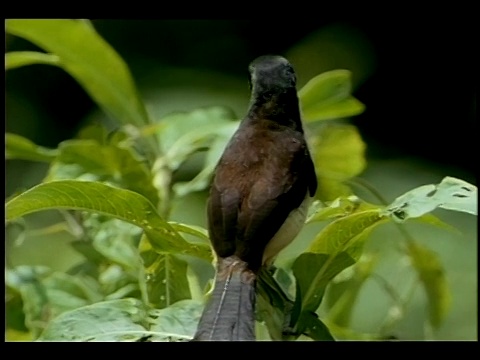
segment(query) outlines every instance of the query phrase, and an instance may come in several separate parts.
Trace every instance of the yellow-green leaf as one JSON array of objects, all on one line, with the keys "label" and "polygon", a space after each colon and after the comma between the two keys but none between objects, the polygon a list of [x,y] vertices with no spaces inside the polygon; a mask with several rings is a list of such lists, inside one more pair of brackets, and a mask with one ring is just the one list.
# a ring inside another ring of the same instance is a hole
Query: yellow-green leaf
[{"label": "yellow-green leaf", "polygon": [[351,96],[351,71],[342,69],[325,72],[311,79],[303,88],[299,90],[299,96],[303,118],[306,122],[313,121],[346,117],[357,115],[364,111],[364,106],[361,102]]},{"label": "yellow-green leaf", "polygon": [[377,208],[354,213],[336,220],[327,225],[315,238],[308,249],[309,252],[316,253],[330,254],[334,255],[345,251],[357,261],[361,253],[360,248],[363,244],[363,242],[372,230],[381,223],[388,221],[388,218],[382,216]]},{"label": "yellow-green leaf", "polygon": [[16,51],[14,52],[10,52],[5,54],[5,70],[8,70],[28,65],[37,64],[59,65],[59,57],[55,55],[32,51]]},{"label": "yellow-green leaf", "polygon": [[310,145],[312,150],[314,162],[319,180],[319,188],[316,196],[325,201],[333,200],[340,196],[346,196],[350,195],[350,189],[342,182],[348,179],[358,175],[365,169],[366,165],[365,151],[366,147],[356,127],[352,125],[339,124],[320,127],[310,140]]},{"label": "yellow-green leaf", "polygon": [[37,161],[47,162],[51,162],[58,154],[58,150],[46,148],[35,144],[31,141],[19,135],[14,134],[10,133],[6,133],[5,138],[5,151],[6,159],[15,159]]}]

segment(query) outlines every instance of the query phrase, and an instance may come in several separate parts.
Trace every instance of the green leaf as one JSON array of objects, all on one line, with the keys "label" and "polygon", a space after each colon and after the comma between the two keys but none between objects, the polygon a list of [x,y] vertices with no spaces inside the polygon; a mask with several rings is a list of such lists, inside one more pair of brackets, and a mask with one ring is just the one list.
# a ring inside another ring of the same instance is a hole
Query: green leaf
[{"label": "green leaf", "polygon": [[234,115],[230,110],[223,107],[215,106],[216,107],[201,108],[185,113],[175,113],[161,119],[159,123],[159,128],[158,135],[164,156],[168,165],[171,170],[175,170],[192,154],[209,146],[212,141],[217,135],[222,133],[224,127],[229,128],[233,122],[232,119],[235,119]]},{"label": "green leaf", "polygon": [[[315,312],[320,304],[328,284],[336,275],[346,268],[354,264],[354,260],[345,252],[341,252],[337,256],[333,256],[326,254],[322,254],[306,252],[300,255],[294,262],[292,269],[297,282],[297,293],[295,301],[295,307],[293,320],[296,321],[301,313],[306,312]],[[303,324],[299,324],[301,329]]]},{"label": "green leaf", "polygon": [[64,273],[56,272],[52,272],[46,268],[25,266],[6,270],[6,281],[8,285],[17,289],[21,294],[24,305],[25,319],[28,327],[36,337],[45,327],[51,319],[66,311],[81,307],[93,302],[101,300],[101,295],[95,292],[87,286],[81,277],[73,276]]},{"label": "green leaf", "polygon": [[456,228],[455,227],[448,224],[441,220],[437,217],[432,214],[428,213],[416,218],[412,218],[412,221],[416,221],[417,222],[434,226],[457,234],[461,234],[461,232]]},{"label": "green leaf", "polygon": [[306,312],[308,311],[302,313],[299,321],[304,328],[304,333],[308,336],[317,341],[335,341],[335,340],[327,326],[319,319],[317,314],[313,312]]},{"label": "green leaf", "polygon": [[177,196],[184,196],[191,192],[204,190],[210,183],[214,171],[218,161],[236,129],[238,128],[239,122],[231,122],[217,129],[217,134],[210,146],[205,158],[203,169],[189,182],[181,182],[174,184],[173,189]]},{"label": "green leaf", "polygon": [[299,90],[299,97],[302,110],[303,118],[306,122],[353,116],[362,113],[365,107],[361,102],[351,96],[351,72],[347,70],[333,70],[319,75],[310,80],[303,88]]},{"label": "green leaf", "polygon": [[58,65],[60,60],[58,56],[51,54],[47,54],[39,52],[31,51],[17,51],[13,52],[9,52],[5,54],[5,70],[9,70],[20,67],[28,65],[37,64],[41,64]]},{"label": "green leaf", "polygon": [[170,306],[178,301],[191,298],[187,274],[187,263],[173,255],[165,254],[154,254],[152,249],[148,243],[142,242],[140,246],[140,255],[144,258],[145,266],[145,285],[149,304],[157,308],[164,308]]},{"label": "green leaf", "polygon": [[211,251],[209,246],[200,244],[190,244],[183,238],[165,221],[161,218],[152,204],[141,195],[128,190],[116,188],[101,183],[66,180],[40,184],[8,201],[6,205],[6,220],[10,221],[33,212],[51,209],[63,209],[83,210],[108,215],[126,221],[142,228],[156,251],[162,253],[182,253],[188,255],[196,256],[211,260]]},{"label": "green leaf", "polygon": [[199,320],[203,309],[203,302],[189,299],[176,302],[175,304],[163,309],[154,309],[150,311],[151,321],[151,325],[150,330],[153,334],[152,341],[188,340],[193,338]]},{"label": "green leaf", "polygon": [[314,253],[335,255],[341,252],[347,252],[353,259],[358,260],[361,254],[361,248],[367,237],[374,228],[382,223],[388,221],[388,218],[381,216],[379,209],[374,209],[354,213],[336,220],[330,223],[320,231],[310,245],[308,251]]},{"label": "green leaf", "polygon": [[45,327],[51,317],[50,309],[48,305],[48,298],[46,290],[41,281],[52,272],[49,268],[42,266],[33,267],[29,266],[20,266],[14,269],[7,269],[5,273],[5,281],[6,285],[16,290],[20,293],[23,303],[23,310],[25,317],[25,324],[32,334],[33,338],[37,338]]},{"label": "green leaf", "polygon": [[7,160],[15,159],[46,162],[50,162],[55,159],[58,154],[58,150],[54,149],[50,149],[36,145],[31,141],[19,135],[14,134],[10,133],[6,133],[5,138],[5,154]]},{"label": "green leaf", "polygon": [[92,214],[83,221],[83,225],[86,229],[88,236],[93,239],[92,244],[93,248],[107,259],[121,265],[127,269],[138,270],[141,266],[141,259],[138,253],[137,246],[141,232],[140,228],[124,221],[113,218],[109,218],[96,214]]},{"label": "green leaf", "polygon": [[[153,178],[148,168],[136,154],[130,149],[120,147],[113,145],[103,145],[94,140],[69,140],[62,142],[59,146],[59,154],[52,165],[44,182],[71,179],[72,174],[76,177],[84,176],[86,174],[94,174],[98,180],[108,180],[122,187],[136,192],[144,196],[155,204],[158,202],[158,194],[153,185]],[[74,173],[67,170],[74,166]]]},{"label": "green leaf", "polygon": [[142,302],[136,299],[128,298],[126,299],[115,300],[100,302],[86,306],[64,313],[52,320],[39,339],[39,340],[44,341],[136,341],[149,334],[144,325],[146,325],[148,313]]},{"label": "green leaf", "polygon": [[310,223],[344,217],[352,214],[356,212],[361,212],[366,210],[379,209],[377,206],[365,202],[354,195],[344,197],[340,197],[331,202],[326,206],[318,200],[313,203],[310,208],[310,213],[305,223]]},{"label": "green leaf", "polygon": [[365,154],[366,146],[361,137],[356,127],[352,125],[338,124],[320,127],[310,140],[313,158],[319,180],[319,189],[317,192],[317,198],[326,201],[331,201],[341,196],[348,196],[352,192],[342,183],[346,180],[360,174],[366,168],[366,161]]},{"label": "green leaf", "polygon": [[403,222],[410,218],[419,217],[432,211],[438,207],[450,210],[464,212],[477,215],[477,202],[478,196],[477,187],[462,180],[451,177],[445,177],[440,184],[434,185],[433,184],[421,186],[410,191],[397,198],[392,204],[386,207],[384,214],[391,217],[398,222]]},{"label": "green leaf", "polygon": [[123,124],[133,124],[139,126],[149,124],[149,119],[143,103],[138,95],[133,79],[127,66],[123,60],[111,46],[95,31],[91,23],[79,20],[61,19],[50,20],[42,19],[25,20],[15,19],[7,19],[6,24],[6,31],[11,34],[22,37],[58,57],[60,66],[73,76],[106,113]]},{"label": "green leaf", "polygon": [[354,308],[355,303],[362,288],[365,282],[371,275],[377,263],[378,258],[374,256],[364,256],[354,266],[342,273],[339,277],[343,277],[346,272],[350,272],[350,276],[346,279],[337,282],[338,276],[334,281],[335,283],[330,285],[329,293],[331,293],[332,287],[340,287],[344,291],[338,292],[337,291],[335,300],[330,300],[330,296],[326,299],[333,303],[333,305],[328,312],[328,321],[342,327],[348,327]]},{"label": "green leaf", "polygon": [[169,221],[169,223],[172,227],[174,229],[178,232],[191,235],[201,240],[202,243],[210,244],[209,236],[208,234],[208,230],[202,227],[198,226]]},{"label": "green leaf", "polygon": [[[288,331],[290,325],[291,313],[293,306],[293,301],[287,296],[282,288],[271,274],[269,270],[262,268],[257,278],[257,318],[267,326],[269,335],[272,340],[284,340],[284,332]],[[282,270],[277,269],[277,273]]]},{"label": "green leaf", "polygon": [[412,261],[412,264],[418,275],[421,282],[425,289],[429,304],[429,318],[430,322],[434,327],[438,328],[441,324],[451,305],[451,296],[446,278],[445,272],[437,255],[430,250],[418,244],[410,242],[408,246],[408,253]]}]

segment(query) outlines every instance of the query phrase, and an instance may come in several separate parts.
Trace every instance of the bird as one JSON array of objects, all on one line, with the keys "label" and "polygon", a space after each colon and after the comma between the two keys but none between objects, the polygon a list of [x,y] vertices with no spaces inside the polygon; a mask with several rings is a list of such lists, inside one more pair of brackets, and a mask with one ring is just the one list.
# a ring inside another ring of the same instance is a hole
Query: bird
[{"label": "bird", "polygon": [[309,205],[315,194],[317,187],[315,168],[306,139],[302,122],[294,68],[286,58],[278,55],[263,55],[252,61],[249,66],[250,102],[245,116],[227,144],[215,168],[207,202],[208,231],[216,262],[216,271],[213,289],[202,314],[192,341],[255,341],[255,330],[256,281],[261,267],[271,267],[279,252],[297,236],[304,224]]}]

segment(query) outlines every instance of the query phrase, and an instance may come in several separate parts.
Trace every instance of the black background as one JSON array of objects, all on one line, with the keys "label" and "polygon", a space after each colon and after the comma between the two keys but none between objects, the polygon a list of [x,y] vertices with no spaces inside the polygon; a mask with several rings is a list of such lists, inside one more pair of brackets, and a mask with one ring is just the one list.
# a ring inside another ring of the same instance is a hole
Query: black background
[{"label": "black background", "polygon": [[[384,157],[398,154],[430,160],[442,165],[452,165],[473,173],[476,166],[476,87],[478,60],[476,53],[478,38],[472,15],[467,10],[462,14],[455,12],[441,16],[385,16],[368,19],[360,17],[348,20],[330,17],[292,22],[284,20],[93,20],[94,27],[124,58],[131,68],[134,76],[143,70],[135,65],[136,59],[147,56],[166,64],[204,67],[246,77],[248,63],[256,57],[268,53],[281,54],[313,31],[332,24],[345,23],[363,33],[373,46],[377,64],[374,73],[353,94],[367,106],[367,111],[353,119],[369,146],[370,156]],[[8,122],[10,93],[16,96],[20,95],[45,112],[43,131],[35,133],[32,140],[46,146],[55,146],[61,141],[73,136],[83,118],[94,108],[94,104],[74,80],[61,70],[52,67],[37,66],[17,69],[8,73],[6,79],[7,130],[15,131],[15,125]],[[197,36],[211,37],[211,46],[218,53],[191,51]],[[20,39],[7,37],[6,50],[28,50],[36,47]]]}]

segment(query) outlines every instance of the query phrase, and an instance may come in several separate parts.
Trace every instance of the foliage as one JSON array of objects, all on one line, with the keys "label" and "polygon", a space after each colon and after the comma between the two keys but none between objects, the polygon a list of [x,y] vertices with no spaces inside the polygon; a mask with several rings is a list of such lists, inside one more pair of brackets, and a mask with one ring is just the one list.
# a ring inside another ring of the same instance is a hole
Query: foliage
[{"label": "foliage", "polygon": [[[89,124],[81,130],[76,138],[62,142],[57,149],[45,149],[18,135],[6,134],[6,158],[49,162],[48,173],[40,184],[8,200],[6,204],[7,230],[27,214],[50,209],[62,210],[66,224],[78,238],[71,244],[84,258],[63,274],[45,267],[21,266],[6,269],[6,289],[7,339],[90,341],[183,341],[192,337],[203,306],[204,295],[195,298],[200,286],[198,265],[212,272],[212,255],[206,228],[169,220],[173,201],[191,193],[207,189],[215,164],[239,121],[229,110],[219,106],[170,115],[160,119],[152,119],[147,112],[126,63],[99,35],[87,20],[6,20],[7,33],[25,38],[48,52],[15,52],[6,54],[6,70],[37,63],[61,67],[78,81],[103,111],[120,124],[118,130],[109,135],[102,124]],[[375,262],[362,257],[363,246],[375,228],[389,222],[399,225],[411,218],[429,224],[443,224],[429,212],[439,207],[476,214],[477,187],[447,176],[440,184],[422,186],[401,196],[390,205],[368,203],[355,196],[346,181],[359,175],[366,166],[364,142],[354,125],[331,121],[360,114],[365,107],[351,95],[350,74],[347,70],[336,70],[317,75],[298,92],[321,187],[306,223],[326,222],[326,226],[313,238],[307,250],[291,262],[293,266],[262,271],[259,281],[258,320],[267,324],[270,339],[290,340],[305,336],[315,340],[333,340],[348,323],[352,305],[363,282],[373,274]],[[439,326],[448,310],[449,292],[442,266],[435,254],[406,236],[406,252],[428,295],[431,325]],[[353,286],[333,309],[328,321],[319,318],[317,312],[329,284],[339,273],[354,269]],[[188,181],[174,181],[174,175],[193,154],[204,154],[202,168]]]}]

